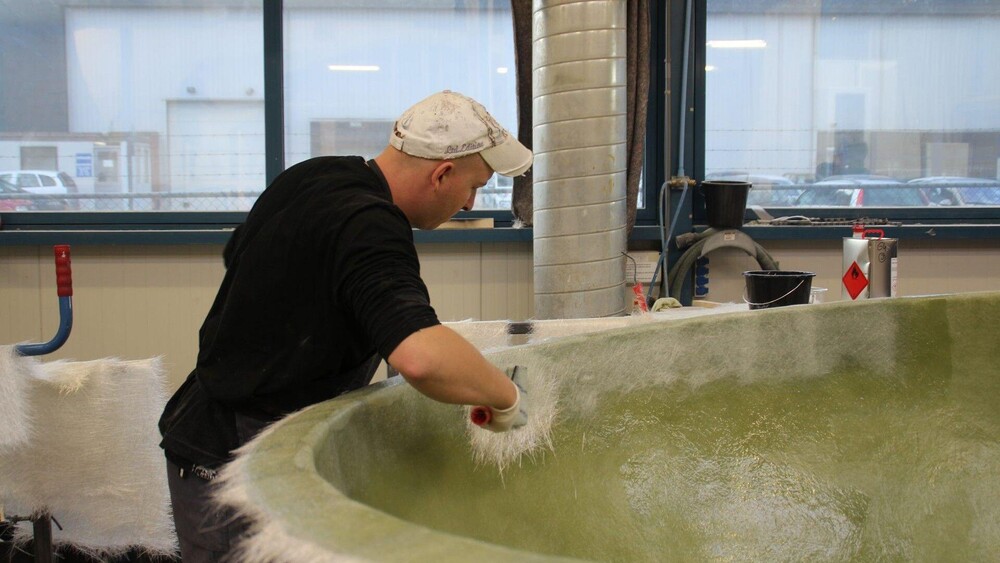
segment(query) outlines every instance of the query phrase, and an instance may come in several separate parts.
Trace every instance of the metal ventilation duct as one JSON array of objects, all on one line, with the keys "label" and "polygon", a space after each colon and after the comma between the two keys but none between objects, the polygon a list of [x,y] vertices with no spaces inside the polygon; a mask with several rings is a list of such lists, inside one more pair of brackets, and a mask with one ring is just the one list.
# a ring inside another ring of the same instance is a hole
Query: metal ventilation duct
[{"label": "metal ventilation duct", "polygon": [[620,316],[626,311],[624,261],[622,254],[626,249],[626,0],[593,0],[585,1],[533,0],[533,149],[535,154],[533,196],[535,318],[543,319]]}]

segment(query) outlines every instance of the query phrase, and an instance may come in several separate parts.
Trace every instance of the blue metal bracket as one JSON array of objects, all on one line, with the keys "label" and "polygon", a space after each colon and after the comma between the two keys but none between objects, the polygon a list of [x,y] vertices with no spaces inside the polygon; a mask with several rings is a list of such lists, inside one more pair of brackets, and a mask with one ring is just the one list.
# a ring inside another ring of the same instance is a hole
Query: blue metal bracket
[{"label": "blue metal bracket", "polygon": [[73,318],[72,309],[72,283],[70,253],[70,245],[55,245],[54,249],[56,269],[57,292],[59,301],[60,324],[56,334],[49,342],[17,345],[15,348],[18,353],[24,356],[33,356],[51,353],[61,347],[67,340],[71,331]]}]

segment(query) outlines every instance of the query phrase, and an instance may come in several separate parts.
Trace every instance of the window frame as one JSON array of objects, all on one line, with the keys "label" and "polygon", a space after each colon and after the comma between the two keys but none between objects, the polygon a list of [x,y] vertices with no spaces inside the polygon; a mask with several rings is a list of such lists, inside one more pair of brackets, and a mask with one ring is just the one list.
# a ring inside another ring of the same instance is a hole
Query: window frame
[{"label": "window frame", "polygon": [[[802,215],[834,221],[838,220],[846,222],[868,218],[888,218],[902,224],[884,228],[887,237],[969,239],[1000,238],[1000,206],[977,208],[926,207],[914,208],[889,208],[883,207],[837,208],[810,207],[766,208],[774,217],[785,215]],[[700,180],[705,177],[705,141],[707,34],[708,2],[695,2],[695,20],[692,26],[693,44],[693,100],[692,109],[695,125],[687,139],[693,159],[694,177]],[[753,238],[764,240],[806,239],[837,239],[850,235],[849,225],[837,226],[746,226],[743,230]],[[694,226],[706,229],[704,197],[695,190],[690,210]],[[673,11],[679,19],[686,0],[669,0]],[[840,3],[849,8],[856,3]],[[835,5],[832,0],[824,0]]]},{"label": "window frame", "polygon": [[[684,10],[689,0],[669,0],[665,3],[650,2],[651,39],[650,78],[643,194],[645,206],[637,211],[632,241],[658,241],[661,236],[657,207],[661,190],[676,173],[676,149],[683,144],[686,175],[699,180],[704,177],[705,135],[705,79],[707,2],[691,2],[694,8],[687,97],[689,118],[682,140],[676,126],[681,114],[680,95],[683,55]],[[39,212],[3,214],[0,244],[218,244],[227,242],[232,229],[244,220],[247,212]],[[268,183],[284,169],[283,20],[284,0],[262,0],[266,175]],[[1000,238],[1000,208],[937,208],[891,209],[893,221],[902,221],[902,226],[886,228],[887,236],[960,239],[979,238]],[[512,212],[492,209],[458,213],[457,218],[493,218],[496,228],[414,232],[417,242],[486,242],[531,241],[531,228],[514,229]],[[766,240],[842,238],[843,226],[748,226],[743,229],[754,239]],[[704,228],[704,201],[697,189],[689,189],[682,204],[680,188],[669,189],[670,215],[683,205],[674,234]],[[847,220],[882,216],[891,211],[885,208],[774,208],[773,214],[786,210],[801,215]]]},{"label": "window frame", "polygon": [[[0,232],[0,244],[225,244],[234,228],[245,219],[247,212],[69,212],[38,212],[5,214]],[[282,57],[284,42],[284,0],[262,0],[266,179],[268,184],[285,169],[284,109],[284,61]],[[645,207],[637,210],[634,238],[656,238],[656,196],[665,178],[662,157],[664,153],[662,142],[664,126],[662,117],[663,99],[655,97],[654,92],[663,92],[663,64],[665,54],[662,38],[663,11],[658,2],[651,2],[651,48],[655,56],[650,57],[651,72],[649,96],[644,193]],[[416,242],[507,242],[532,240],[532,228],[513,229],[514,217],[510,210],[475,210],[456,214],[457,218],[493,218],[495,228],[430,231],[414,230]]]}]

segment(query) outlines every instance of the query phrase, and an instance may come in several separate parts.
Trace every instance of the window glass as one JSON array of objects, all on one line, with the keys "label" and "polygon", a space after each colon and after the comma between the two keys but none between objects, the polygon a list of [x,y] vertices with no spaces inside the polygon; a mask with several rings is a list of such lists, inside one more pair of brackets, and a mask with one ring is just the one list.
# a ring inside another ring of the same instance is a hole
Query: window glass
[{"label": "window glass", "polygon": [[[476,2],[375,0],[358,9],[359,3],[323,5],[286,3],[284,16],[285,66],[285,166],[316,156],[355,154],[370,158],[376,156],[387,144],[394,119],[409,106],[432,93],[449,88],[477,99],[506,127],[516,134],[516,105],[513,32],[509,0],[481,0]],[[509,178],[494,176],[478,194],[475,209],[510,209],[512,182]]]},{"label": "window glass", "polygon": [[754,184],[748,204],[771,206],[848,206],[907,207],[1000,205],[1000,99],[995,95],[1000,89],[1000,3],[956,0],[842,2],[829,0],[808,3],[765,0],[707,0],[705,179],[748,180]]},{"label": "window glass", "polygon": [[28,188],[35,187],[39,187],[40,183],[38,178],[35,174],[31,173],[22,173],[17,175],[17,183],[19,187],[24,187]]},{"label": "window glass", "polygon": [[43,169],[50,170],[58,168],[57,148],[50,146],[42,146],[22,145],[20,149],[20,168],[25,170],[36,169]]},{"label": "window glass", "polygon": [[263,72],[262,4],[260,0],[129,2],[94,0],[56,1],[12,0],[0,12],[0,52],[4,53],[3,94],[0,98],[0,171],[41,169],[67,197],[59,200],[65,206],[53,208],[52,197],[37,193],[25,195],[40,200],[31,209],[79,211],[197,211],[246,210],[264,185]]}]

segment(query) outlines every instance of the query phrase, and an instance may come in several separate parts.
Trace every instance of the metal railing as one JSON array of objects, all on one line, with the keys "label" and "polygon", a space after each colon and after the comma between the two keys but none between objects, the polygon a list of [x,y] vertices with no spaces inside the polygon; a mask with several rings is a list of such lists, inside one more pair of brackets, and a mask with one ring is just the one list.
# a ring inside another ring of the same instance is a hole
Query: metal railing
[{"label": "metal railing", "polygon": [[[248,211],[262,191],[220,191],[216,192],[159,192],[137,193],[86,193],[47,195],[27,193],[0,193],[0,212],[65,211],[71,212],[140,211],[184,212],[205,211]],[[476,203],[476,210],[510,210],[511,189],[484,189],[480,190]]]},{"label": "metal railing", "polygon": [[13,194],[0,194],[0,212],[29,211],[65,211],[74,212],[131,211],[248,211],[262,191],[221,191],[219,192],[158,192],[136,193],[86,193],[46,195],[25,193]]},{"label": "metal railing", "polygon": [[[967,207],[1000,206],[1000,183],[970,183],[938,184],[890,183],[844,181],[834,182],[790,184],[754,184],[748,199],[748,205],[784,207],[842,207],[869,206],[875,202],[888,207]],[[244,212],[249,210],[262,191],[250,191],[111,193],[85,193],[46,195],[21,192],[17,193],[0,193],[0,214],[16,212],[55,211],[78,212],[194,212],[203,211],[226,212]],[[489,187],[479,190],[475,207],[477,211],[510,210],[512,193],[508,186],[495,188]],[[859,204],[855,192],[858,188],[870,192]]]}]

